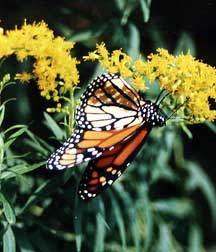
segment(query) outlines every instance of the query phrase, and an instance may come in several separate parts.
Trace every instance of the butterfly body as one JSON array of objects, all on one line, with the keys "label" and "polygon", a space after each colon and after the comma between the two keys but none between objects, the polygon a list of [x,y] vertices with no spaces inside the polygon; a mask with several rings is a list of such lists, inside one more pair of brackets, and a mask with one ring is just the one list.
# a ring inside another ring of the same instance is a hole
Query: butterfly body
[{"label": "butterfly body", "polygon": [[82,162],[90,161],[83,175],[78,189],[78,193],[81,198],[85,200],[97,196],[100,191],[109,186],[119,177],[126,168],[129,162],[133,160],[137,153],[144,143],[147,136],[153,127],[160,127],[164,125],[166,121],[166,117],[163,111],[160,110],[159,106],[149,101],[144,100],[135,89],[131,87],[128,83],[117,74],[103,74],[90,83],[86,90],[80,98],[81,102],[76,111],[75,119],[77,127],[72,136],[56,152],[52,154],[47,163],[47,168],[52,170],[56,169],[58,170],[71,167]]}]

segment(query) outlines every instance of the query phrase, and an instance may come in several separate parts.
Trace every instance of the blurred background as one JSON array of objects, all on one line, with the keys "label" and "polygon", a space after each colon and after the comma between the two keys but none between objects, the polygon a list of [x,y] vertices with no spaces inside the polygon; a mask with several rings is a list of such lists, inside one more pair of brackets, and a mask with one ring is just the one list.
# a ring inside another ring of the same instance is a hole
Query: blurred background
[{"label": "blurred background", "polygon": [[[81,203],[76,196],[76,187],[84,167],[77,167],[73,171],[53,173],[46,171],[44,166],[24,175],[24,179],[14,178],[3,181],[2,189],[17,212],[24,207],[12,228],[16,242],[17,251],[25,252],[36,251],[97,251],[155,251],[159,252],[178,251],[216,251],[216,196],[215,191],[216,173],[215,168],[216,128],[214,123],[206,123],[198,125],[191,125],[184,131],[175,125],[153,131],[141,153],[120,180],[109,190],[90,203]],[[160,47],[168,49],[170,53],[176,54],[190,50],[193,56],[212,66],[216,66],[216,24],[215,20],[216,2],[212,0],[202,1],[169,0],[165,1],[147,0],[127,0],[105,1],[91,0],[75,1],[71,0],[53,1],[9,1],[1,3],[0,14],[1,26],[6,30],[23,24],[25,18],[28,23],[44,20],[54,32],[68,40],[77,42],[73,53],[79,60],[90,51],[95,50],[95,44],[104,41],[109,50],[121,48],[135,60],[140,54],[145,57]],[[34,135],[47,142],[51,149],[59,147],[60,143],[52,138],[52,133],[44,124],[44,113],[48,102],[42,98],[35,84],[23,85],[18,84],[8,88],[2,98],[15,97],[16,101],[8,104],[2,131],[15,124],[26,124]],[[25,162],[32,163],[46,160],[50,153],[42,155],[30,142],[27,135],[18,139],[12,147],[12,151],[20,154],[27,150],[35,154],[26,156]],[[84,88],[97,72],[97,66],[91,63],[83,63],[78,66],[80,73],[80,88]],[[1,78],[5,73],[21,71],[25,64],[20,64],[11,56],[1,68]],[[4,217],[0,215],[1,219],[4,227]]]}]

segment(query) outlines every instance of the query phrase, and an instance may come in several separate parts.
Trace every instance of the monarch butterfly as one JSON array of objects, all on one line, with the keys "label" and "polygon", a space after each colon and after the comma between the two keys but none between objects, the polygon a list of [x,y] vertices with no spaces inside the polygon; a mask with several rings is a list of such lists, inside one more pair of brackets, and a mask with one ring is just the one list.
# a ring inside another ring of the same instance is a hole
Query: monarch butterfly
[{"label": "monarch butterfly", "polygon": [[71,167],[84,162],[89,161],[78,188],[78,194],[84,201],[95,197],[105,188],[111,185],[123,172],[136,155],[144,143],[153,126],[162,126],[165,124],[167,117],[157,104],[143,99],[134,88],[127,83],[119,74],[112,74],[106,73],[93,80],[80,98],[81,102],[76,111],[75,118],[77,127],[72,136],[54,153],[50,157],[47,163],[47,168],[51,170],[59,170]]}]

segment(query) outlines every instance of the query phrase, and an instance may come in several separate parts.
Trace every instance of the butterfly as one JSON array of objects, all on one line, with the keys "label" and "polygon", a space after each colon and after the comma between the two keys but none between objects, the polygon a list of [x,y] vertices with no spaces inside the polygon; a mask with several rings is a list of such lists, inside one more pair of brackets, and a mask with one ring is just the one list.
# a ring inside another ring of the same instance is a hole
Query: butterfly
[{"label": "butterfly", "polygon": [[148,135],[153,127],[160,127],[165,125],[167,117],[165,113],[160,109],[158,104],[144,99],[135,88],[130,85],[118,74],[113,74],[105,73],[98,77],[90,83],[80,99],[80,104],[75,113],[76,128],[72,136],[57,150],[52,154],[47,162],[47,168],[51,170],[60,170],[71,167],[78,164],[89,161],[78,188],[78,194],[84,201],[95,197],[104,189],[110,186],[124,171],[143,145]]}]

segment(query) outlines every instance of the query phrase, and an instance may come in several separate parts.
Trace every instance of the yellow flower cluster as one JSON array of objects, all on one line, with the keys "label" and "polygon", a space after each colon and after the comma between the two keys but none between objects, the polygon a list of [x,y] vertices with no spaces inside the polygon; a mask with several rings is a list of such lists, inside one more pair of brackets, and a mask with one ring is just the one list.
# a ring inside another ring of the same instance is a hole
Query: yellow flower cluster
[{"label": "yellow flower cluster", "polygon": [[96,50],[92,52],[89,52],[88,56],[84,56],[83,59],[85,60],[89,60],[93,61],[98,60],[102,66],[106,69],[107,72],[112,73],[119,73],[122,77],[127,78],[131,78],[133,79],[133,83],[140,89],[144,89],[144,79],[141,75],[137,75],[137,73],[133,71],[132,71],[131,67],[132,61],[131,57],[129,56],[120,49],[119,50],[115,50],[110,54],[106,48],[105,44],[102,42],[101,44],[97,44],[96,46]]},{"label": "yellow flower cluster", "polygon": [[107,72],[112,73],[118,73],[124,78],[131,78],[138,89],[142,90],[146,88],[144,84],[145,84],[144,77],[137,72],[138,71],[133,71],[132,66],[132,62],[133,64],[131,57],[129,56],[120,49],[119,50],[115,50],[111,53],[110,54],[106,48],[105,43],[102,42],[101,44],[96,44],[96,50],[92,52],[89,52],[88,56],[84,56],[83,59],[85,60],[89,60],[93,61],[98,60],[101,65],[105,68]]},{"label": "yellow flower cluster", "polygon": [[63,91],[70,89],[79,82],[79,74],[77,68],[78,61],[70,55],[70,50],[74,47],[74,43],[65,41],[62,37],[55,37],[52,30],[48,28],[46,23],[42,21],[39,23],[27,24],[25,21],[23,25],[19,30],[17,27],[15,29],[4,32],[2,28],[0,30],[0,58],[7,57],[15,53],[18,61],[22,61],[29,56],[35,59],[32,72],[31,74],[26,72],[17,74],[15,78],[24,81],[28,81],[33,78],[37,80],[38,85],[42,95],[49,99],[51,95],[58,99],[58,93],[57,88],[59,84],[58,79],[64,83]]},{"label": "yellow flower cluster", "polygon": [[171,93],[182,103],[186,103],[184,107],[185,109],[186,116],[189,116],[189,120],[192,122],[201,122],[205,120],[213,121],[216,117],[216,110],[211,109],[209,101],[211,99],[215,101],[216,99],[216,69],[192,57],[190,53],[174,56],[168,53],[168,51],[164,49],[158,49],[156,54],[152,54],[148,56],[148,60],[145,65],[142,69],[144,74],[152,81],[157,78],[161,88],[166,90]]},{"label": "yellow flower cluster", "polygon": [[129,56],[120,50],[116,50],[111,53],[108,52],[104,43],[97,44],[95,51],[89,53],[89,55],[84,57],[84,60],[89,60],[93,61],[98,60],[101,65],[109,72],[114,73],[120,73],[125,78],[131,78],[133,83],[141,90],[146,88],[145,83],[146,77],[151,82],[157,80],[161,88],[172,94],[169,100],[175,104],[172,108],[174,108],[178,104],[183,105],[179,111],[180,114],[191,123],[197,123],[206,120],[212,121],[216,119],[216,110],[211,109],[209,101],[211,98],[214,102],[216,99],[216,69],[192,57],[190,53],[185,55],[181,54],[177,56],[170,54],[166,49],[158,49],[156,54],[152,54],[148,56],[147,61],[144,61],[140,58],[133,63],[132,60]]}]

